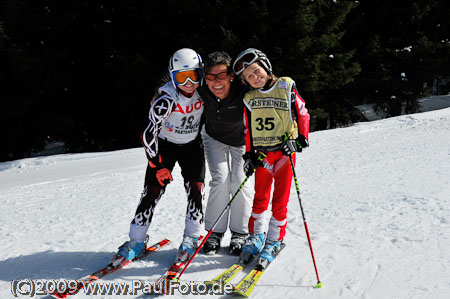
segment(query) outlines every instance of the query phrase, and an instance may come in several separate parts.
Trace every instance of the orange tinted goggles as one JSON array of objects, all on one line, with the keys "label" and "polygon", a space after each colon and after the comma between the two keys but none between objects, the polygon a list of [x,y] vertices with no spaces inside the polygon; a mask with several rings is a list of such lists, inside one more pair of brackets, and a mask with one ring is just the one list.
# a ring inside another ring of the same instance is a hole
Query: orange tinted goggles
[{"label": "orange tinted goggles", "polygon": [[180,71],[173,74],[173,78],[176,84],[179,85],[185,85],[189,81],[194,84],[200,83],[201,79],[200,71],[198,69],[196,70]]},{"label": "orange tinted goggles", "polygon": [[205,79],[209,81],[214,81],[217,77],[217,79],[222,80],[228,77],[229,76],[228,71],[227,71],[216,74],[207,74],[205,75]]}]

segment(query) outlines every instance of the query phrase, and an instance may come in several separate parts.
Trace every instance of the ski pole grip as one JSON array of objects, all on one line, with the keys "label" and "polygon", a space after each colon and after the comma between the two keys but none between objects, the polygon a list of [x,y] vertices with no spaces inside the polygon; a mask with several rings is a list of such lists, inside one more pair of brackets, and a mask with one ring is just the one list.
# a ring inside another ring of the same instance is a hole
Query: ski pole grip
[{"label": "ski pole grip", "polygon": [[262,162],[265,157],[267,157],[267,155],[265,153],[261,152],[260,153],[260,154],[257,159],[258,160]]},{"label": "ski pole grip", "polygon": [[[265,157],[267,157],[267,155],[265,153],[261,152],[260,151],[259,157],[258,155],[257,161],[259,161],[257,165],[255,166],[257,167],[261,162],[261,165],[263,165],[262,163]],[[254,170],[253,168],[253,173],[256,172],[256,168]],[[246,179],[247,179],[251,176],[247,176]]]}]

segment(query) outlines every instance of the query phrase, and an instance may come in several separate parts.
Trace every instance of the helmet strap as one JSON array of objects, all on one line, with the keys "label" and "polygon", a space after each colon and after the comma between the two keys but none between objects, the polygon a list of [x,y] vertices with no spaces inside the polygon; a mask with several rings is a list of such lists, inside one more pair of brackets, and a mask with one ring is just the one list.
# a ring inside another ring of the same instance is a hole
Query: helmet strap
[{"label": "helmet strap", "polygon": [[263,88],[261,89],[266,90],[267,90],[271,88],[272,87],[274,82],[275,82],[274,80],[274,76],[271,74],[269,75],[270,77],[267,81]]}]

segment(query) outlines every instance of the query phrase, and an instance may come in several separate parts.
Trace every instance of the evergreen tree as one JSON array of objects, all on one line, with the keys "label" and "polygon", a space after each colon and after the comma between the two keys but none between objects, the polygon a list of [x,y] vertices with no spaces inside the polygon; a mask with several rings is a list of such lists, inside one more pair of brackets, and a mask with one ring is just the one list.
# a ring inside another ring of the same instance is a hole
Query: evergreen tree
[{"label": "evergreen tree", "polygon": [[305,96],[313,118],[313,129],[325,129],[330,124],[333,128],[339,124],[346,124],[350,119],[347,104],[341,90],[353,80],[360,70],[358,63],[353,58],[354,49],[344,50],[340,42],[345,32],[343,26],[347,14],[356,6],[356,2],[336,1],[288,1],[274,2],[270,9],[271,16],[274,21],[270,26],[277,29],[270,31],[269,41],[277,40],[270,47],[275,65],[279,70],[295,79],[301,93]]},{"label": "evergreen tree", "polygon": [[448,26],[449,22],[447,17],[442,17],[449,11],[448,4],[443,1],[405,1],[395,2],[389,1],[367,2],[363,1],[349,16],[346,26],[348,33],[345,38],[345,45],[350,49],[358,49],[355,55],[356,59],[361,63],[362,71],[355,82],[347,92],[355,104],[376,103],[380,109],[384,109],[388,116],[398,115],[404,112],[410,113],[416,111],[417,106],[416,99],[432,91],[426,91],[440,79],[443,84],[442,78],[448,77],[448,72],[441,68],[449,65],[449,59]]}]

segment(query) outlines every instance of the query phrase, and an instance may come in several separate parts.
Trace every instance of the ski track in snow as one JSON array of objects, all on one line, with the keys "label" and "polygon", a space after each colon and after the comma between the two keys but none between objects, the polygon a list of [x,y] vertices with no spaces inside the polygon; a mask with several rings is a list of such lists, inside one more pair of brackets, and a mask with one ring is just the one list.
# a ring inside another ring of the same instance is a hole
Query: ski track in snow
[{"label": "ski track in snow", "polygon": [[[296,191],[292,183],[285,249],[262,277],[252,294],[252,298],[450,298],[450,170],[450,108],[398,117],[336,129],[310,133],[310,148],[298,154],[296,167],[304,209],[323,289],[313,289],[317,281],[306,237]],[[14,298],[10,291],[11,279],[75,279],[99,269],[107,263],[117,249],[128,237],[128,229],[142,190],[146,164],[145,154],[141,148],[113,152],[58,155],[0,163],[0,238],[0,298]],[[105,282],[155,281],[172,262],[183,233],[186,200],[180,172],[177,166],[173,172],[174,179],[159,202],[150,231],[150,244],[167,236],[173,243],[149,257],[105,278]],[[226,253],[230,236],[227,232],[220,253],[210,256],[199,254],[183,276],[183,280],[201,281],[213,278],[236,260]],[[89,298],[81,292],[72,298]],[[140,295],[126,298],[148,298]],[[91,298],[111,298],[98,295]],[[243,278],[247,270],[237,276]]]}]

